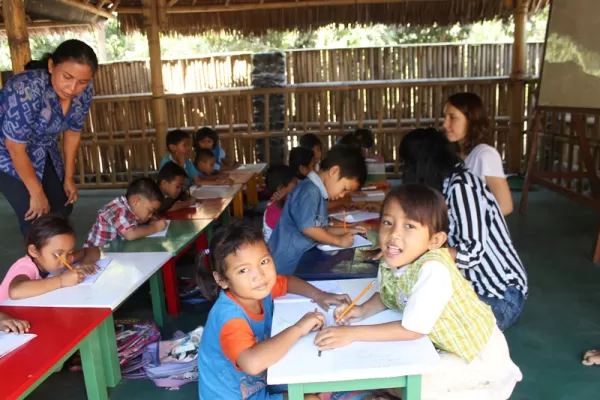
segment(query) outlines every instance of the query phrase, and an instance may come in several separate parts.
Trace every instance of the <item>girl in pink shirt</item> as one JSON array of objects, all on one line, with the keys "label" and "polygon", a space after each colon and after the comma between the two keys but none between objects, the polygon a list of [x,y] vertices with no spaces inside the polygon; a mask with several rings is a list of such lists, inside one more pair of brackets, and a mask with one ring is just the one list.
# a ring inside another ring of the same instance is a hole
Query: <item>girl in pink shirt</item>
[{"label": "girl in pink shirt", "polygon": [[268,242],[272,232],[276,225],[280,217],[287,194],[291,191],[296,184],[298,179],[296,175],[296,171],[291,167],[283,165],[277,165],[270,168],[267,172],[267,188],[271,196],[272,196],[267,206],[263,219],[263,234],[266,242]]},{"label": "girl in pink shirt", "polygon": [[[74,251],[75,241],[74,229],[63,215],[47,214],[40,217],[33,222],[27,235],[27,255],[15,262],[10,268],[0,286],[0,304],[8,299],[17,300],[37,296],[54,290],[63,287],[73,286],[81,282],[86,274],[94,274],[97,268],[94,263],[99,259],[99,248],[88,248]],[[82,264],[71,271],[67,271],[57,256],[60,256],[71,264],[79,262]]]}]

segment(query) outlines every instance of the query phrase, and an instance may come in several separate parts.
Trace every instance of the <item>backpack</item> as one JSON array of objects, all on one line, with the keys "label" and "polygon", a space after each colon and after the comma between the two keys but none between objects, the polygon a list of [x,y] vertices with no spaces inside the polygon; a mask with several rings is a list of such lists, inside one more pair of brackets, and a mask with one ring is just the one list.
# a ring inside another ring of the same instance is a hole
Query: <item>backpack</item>
[{"label": "backpack", "polygon": [[148,344],[139,362],[133,367],[123,371],[123,377],[129,379],[151,379],[157,386],[175,390],[186,383],[193,382],[198,380],[198,366],[197,362],[199,346],[204,327],[199,327],[187,334],[179,331],[175,333],[171,340],[156,342]]}]

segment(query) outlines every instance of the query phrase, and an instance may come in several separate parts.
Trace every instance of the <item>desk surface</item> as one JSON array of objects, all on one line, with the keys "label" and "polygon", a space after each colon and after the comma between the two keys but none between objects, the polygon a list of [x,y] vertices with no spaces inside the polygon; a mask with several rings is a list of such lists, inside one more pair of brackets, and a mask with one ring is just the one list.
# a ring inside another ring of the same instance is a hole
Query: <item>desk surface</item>
[{"label": "desk surface", "polygon": [[111,242],[108,247],[104,249],[105,252],[116,253],[164,252],[167,252],[173,255],[177,255],[198,237],[202,232],[212,221],[212,219],[206,219],[202,220],[179,220],[171,221],[166,236],[161,238],[143,238],[132,241],[126,241],[119,237]]},{"label": "desk surface", "polygon": [[[420,339],[412,341],[384,342],[356,342],[342,348],[322,352],[322,356],[318,358],[318,349],[313,343],[316,333],[312,333],[299,340],[278,363],[268,369],[268,384],[286,384],[341,381],[397,377],[409,375],[419,375],[431,370],[439,360],[439,356],[429,338],[425,336]],[[285,329],[286,324],[279,322],[294,314],[290,307],[296,307],[293,302],[281,302],[275,301],[272,336]],[[373,279],[338,280],[341,292],[348,293],[353,300]],[[388,310],[362,322],[366,324],[377,324],[401,319],[401,314]],[[377,291],[375,287],[361,299],[360,303],[366,301]]]},{"label": "desk surface", "polygon": [[260,173],[262,172],[266,169],[267,165],[266,163],[258,163],[254,164],[244,164],[240,165],[237,169],[230,171],[232,173],[245,172]]},{"label": "desk surface", "polygon": [[241,184],[245,185],[249,180],[253,178],[256,174],[255,172],[246,171],[242,170],[234,170],[229,172],[229,178],[233,180],[235,184]]},{"label": "desk surface", "polygon": [[7,300],[1,305],[22,306],[53,307],[82,307],[116,309],[171,258],[171,254],[166,252],[160,253],[106,253],[102,256],[114,259],[93,285],[79,285],[63,288],[34,297],[20,300]]},{"label": "desk surface", "polygon": [[190,189],[190,195],[195,198],[201,200],[208,199],[212,199],[233,197],[239,192],[243,189],[243,184],[236,183],[231,186],[223,186],[219,187],[215,186],[211,187],[201,186],[195,186]]},{"label": "desk surface", "polygon": [[30,333],[38,335],[34,339],[0,359],[0,375],[2,383],[0,387],[0,399],[12,399],[21,395],[92,331],[111,314],[111,310],[107,308],[77,308],[67,309],[63,308],[19,307],[12,307],[0,306],[0,311],[16,318],[27,320],[31,324]]},{"label": "desk surface", "polygon": [[165,218],[171,220],[214,220],[218,219],[231,203],[233,201],[233,197],[226,197],[228,198],[208,199],[202,200],[198,207],[183,209],[167,213]]}]

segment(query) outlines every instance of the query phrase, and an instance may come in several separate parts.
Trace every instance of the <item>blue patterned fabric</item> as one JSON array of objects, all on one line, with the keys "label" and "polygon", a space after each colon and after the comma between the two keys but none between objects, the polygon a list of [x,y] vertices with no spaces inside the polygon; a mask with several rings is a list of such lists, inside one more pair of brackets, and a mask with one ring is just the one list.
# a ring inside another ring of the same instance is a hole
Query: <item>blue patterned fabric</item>
[{"label": "blue patterned fabric", "polygon": [[50,73],[44,69],[38,69],[24,72],[12,77],[0,91],[0,171],[20,180],[6,146],[7,138],[14,142],[27,145],[27,151],[37,176],[41,181],[47,154],[51,157],[53,165],[60,180],[64,179],[64,171],[61,151],[59,151],[58,145],[60,134],[67,130],[81,132],[92,101],[93,89],[91,82],[84,91],[72,99],[72,104],[66,116],[63,115],[62,108],[58,97],[50,82]]}]

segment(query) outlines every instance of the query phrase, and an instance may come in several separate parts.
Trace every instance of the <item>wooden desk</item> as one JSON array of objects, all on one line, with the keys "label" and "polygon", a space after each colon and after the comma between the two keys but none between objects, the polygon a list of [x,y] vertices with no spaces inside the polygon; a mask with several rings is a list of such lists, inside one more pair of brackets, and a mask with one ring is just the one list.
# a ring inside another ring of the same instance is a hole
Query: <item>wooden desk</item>
[{"label": "wooden desk", "polygon": [[[304,400],[304,394],[311,393],[393,388],[405,387],[403,400],[419,400],[421,396],[421,374],[431,371],[439,361],[439,356],[429,338],[425,336],[418,340],[399,342],[356,342],[342,348],[322,352],[322,357],[317,357],[318,349],[313,343],[315,332],[299,340],[280,361],[268,369],[267,378],[269,385],[288,385],[289,400]],[[355,279],[353,280],[338,281],[341,291],[355,298],[373,279]],[[284,320],[295,313],[285,312],[290,303],[284,304],[275,301],[272,336],[280,332],[285,325],[277,322],[280,318]],[[382,323],[396,318],[401,319],[401,314],[388,310],[364,321],[364,323]],[[373,359],[371,353],[377,357],[384,356],[391,351],[395,356],[393,361]],[[370,292],[361,299],[360,303],[369,299],[378,289],[372,288]],[[372,365],[368,365],[367,359],[373,360]],[[364,358],[359,356],[365,352]]]},{"label": "wooden desk", "polygon": [[190,195],[200,200],[214,199],[229,198],[233,198],[233,214],[239,217],[243,217],[243,192],[242,194],[243,184],[236,183],[231,186],[215,187],[202,188],[204,187],[194,187],[190,191]]},{"label": "wooden desk", "polygon": [[258,196],[257,185],[263,185],[263,180],[262,173],[267,167],[267,163],[259,163],[255,164],[244,164],[239,166],[236,170],[230,171],[230,174],[233,175],[244,173],[253,173],[249,180],[245,182],[247,190],[247,201],[249,205],[254,206],[258,203]]},{"label": "wooden desk", "polygon": [[[161,267],[168,262],[171,257],[171,253],[162,252],[158,253],[105,253],[103,256],[113,258],[112,262],[93,285],[78,285],[60,289],[38,296],[20,300],[6,300],[2,305],[27,308],[32,307],[46,307],[72,309],[82,308],[115,310],[143,284],[147,281],[150,283],[153,313],[157,325],[163,326],[166,318],[164,288],[163,290]],[[108,387],[114,387],[121,379],[121,375],[116,346],[113,316],[110,312],[98,329],[98,335],[94,341],[98,343],[104,358],[104,373]],[[59,329],[54,333],[58,338]]]},{"label": "wooden desk", "polygon": [[0,398],[8,400],[24,398],[36,388],[76,351],[80,351],[87,394],[87,399],[100,400],[108,399],[100,340],[99,329],[111,315],[110,308],[88,308],[16,307],[0,306],[0,311],[13,317],[29,321],[31,327],[30,332],[38,336],[0,359],[0,373],[2,384],[0,384]]},{"label": "wooden desk", "polygon": [[[175,316],[179,314],[180,310],[180,302],[178,288],[178,283],[176,273],[176,261],[189,249],[194,245],[199,250],[203,250],[207,248],[208,239],[211,235],[212,223],[211,219],[198,220],[171,221],[166,237],[162,238],[144,238],[133,241],[126,241],[119,238],[111,242],[107,249],[103,249],[108,253],[115,253],[166,252],[171,254],[171,258],[165,263],[162,269],[164,285],[164,292],[167,303],[167,310],[169,314]],[[206,236],[202,234],[206,231]]]},{"label": "wooden desk", "polygon": [[[221,219],[221,224],[227,224],[229,220],[229,212],[228,208],[234,199],[231,196],[226,198],[208,199],[202,200],[198,206],[194,208],[188,208],[166,213],[165,218],[169,220],[200,220],[204,219],[213,220]],[[207,226],[207,230],[212,228]]]}]

